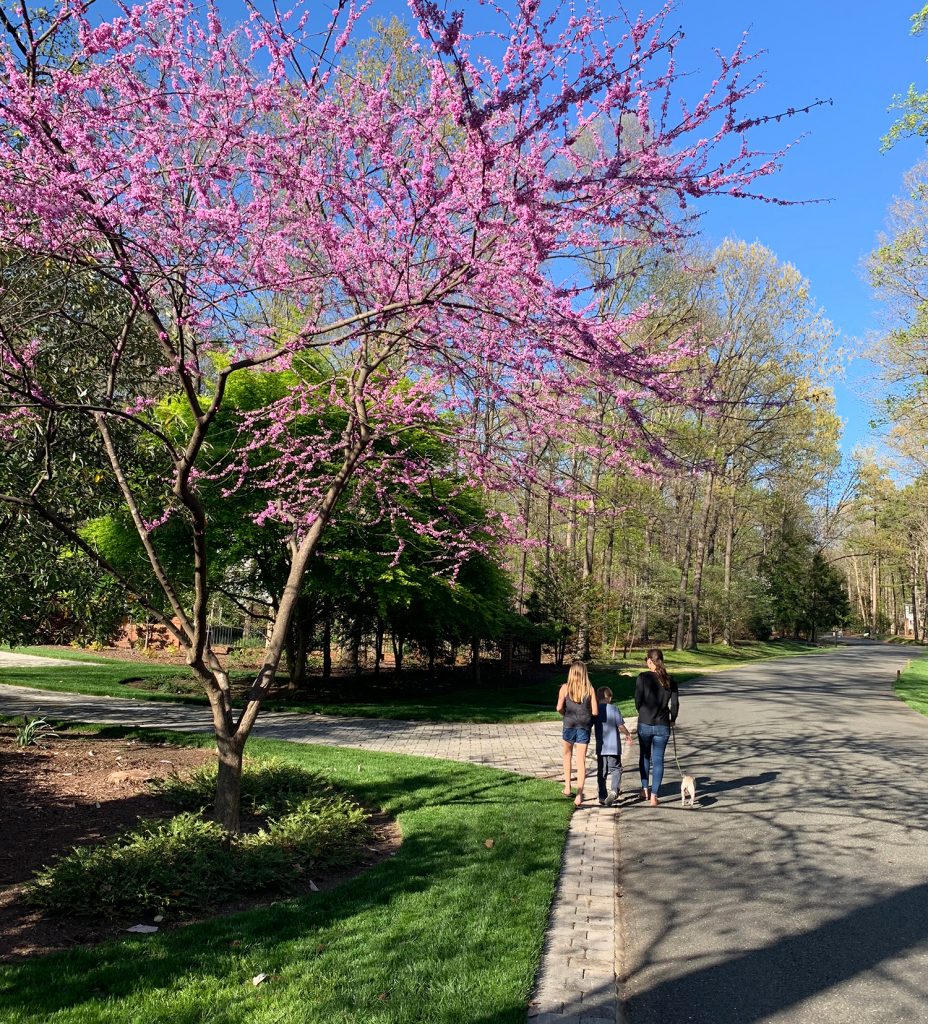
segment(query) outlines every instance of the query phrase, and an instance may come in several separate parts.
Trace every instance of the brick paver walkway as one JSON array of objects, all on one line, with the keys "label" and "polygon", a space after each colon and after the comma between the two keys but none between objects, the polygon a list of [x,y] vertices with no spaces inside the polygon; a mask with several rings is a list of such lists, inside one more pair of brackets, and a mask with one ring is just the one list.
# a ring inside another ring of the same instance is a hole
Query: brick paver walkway
[{"label": "brick paver walkway", "polygon": [[545,942],[543,957],[528,1015],[530,1024],[615,1024],[623,1019],[617,988],[617,977],[621,977],[622,943],[619,910],[617,812],[593,806],[573,815],[566,843],[563,864]]},{"label": "brick paver walkway", "polygon": [[[618,883],[617,811],[598,807],[595,801],[595,762],[589,757],[586,793],[594,802],[572,816],[558,887],[529,1014],[530,1024],[590,1024],[621,1020],[616,979],[621,952]],[[267,712],[258,720],[254,734],[266,738],[439,758],[486,765],[534,777],[557,779],[561,772],[560,722],[518,724],[420,723]],[[207,732],[211,727],[206,708],[172,703],[88,696],[0,685],[0,715],[42,714],[65,720]]]}]

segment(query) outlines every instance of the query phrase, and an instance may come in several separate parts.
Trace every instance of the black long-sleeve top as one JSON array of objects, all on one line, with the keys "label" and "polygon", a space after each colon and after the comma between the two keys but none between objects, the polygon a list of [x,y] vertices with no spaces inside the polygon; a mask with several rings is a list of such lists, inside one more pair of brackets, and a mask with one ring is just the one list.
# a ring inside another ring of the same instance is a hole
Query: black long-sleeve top
[{"label": "black long-sleeve top", "polygon": [[636,681],[635,696],[635,705],[639,713],[638,724],[655,725],[670,725],[676,720],[679,706],[679,698],[677,684],[672,679],[670,690],[665,690],[655,672],[646,671],[639,674]]}]

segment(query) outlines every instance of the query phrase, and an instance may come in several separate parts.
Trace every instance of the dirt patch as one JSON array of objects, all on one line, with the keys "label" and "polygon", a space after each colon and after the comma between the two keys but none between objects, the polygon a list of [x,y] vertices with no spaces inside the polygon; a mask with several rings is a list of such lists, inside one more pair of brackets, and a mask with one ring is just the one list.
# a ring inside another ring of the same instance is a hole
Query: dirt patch
[{"label": "dirt patch", "polygon": [[[14,728],[0,725],[0,820],[6,825],[0,832],[0,961],[11,961],[124,935],[128,926],[153,923],[144,919],[110,923],[58,917],[28,904],[23,895],[24,885],[36,870],[77,846],[101,842],[135,825],[140,818],[168,818],[177,812],[171,804],[148,790],[151,779],[186,773],[213,759],[213,751],[121,738],[82,735],[68,732],[48,741],[44,747],[17,748]],[[399,827],[384,815],[372,814],[375,838],[365,849],[363,862],[349,870],[312,879],[319,890],[337,885],[396,851],[400,842]],[[214,907],[207,917],[271,903],[273,897]],[[162,929],[190,923],[191,918],[159,923]]]},{"label": "dirt patch", "polygon": [[76,647],[69,645],[55,645],[45,644],[43,650],[60,652],[63,657],[77,653],[88,655],[97,661],[112,661],[145,664],[168,664],[186,667],[186,659],[184,653],[174,647],[158,651],[143,651],[130,648],[102,647],[97,649]]}]

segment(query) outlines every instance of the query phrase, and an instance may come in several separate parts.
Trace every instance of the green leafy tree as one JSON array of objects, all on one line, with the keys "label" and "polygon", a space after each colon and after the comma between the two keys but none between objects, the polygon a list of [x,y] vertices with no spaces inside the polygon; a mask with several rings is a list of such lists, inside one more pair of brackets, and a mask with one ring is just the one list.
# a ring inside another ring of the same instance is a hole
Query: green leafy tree
[{"label": "green leafy tree", "polygon": [[[928,90],[918,90],[913,83],[909,85],[907,93],[903,95],[897,94],[893,99],[890,110],[901,111],[901,116],[896,120],[882,140],[882,147],[884,151],[891,148],[902,139],[914,136],[921,137],[928,135]],[[922,34],[928,24],[928,4],[911,16],[911,34],[917,36]]]}]

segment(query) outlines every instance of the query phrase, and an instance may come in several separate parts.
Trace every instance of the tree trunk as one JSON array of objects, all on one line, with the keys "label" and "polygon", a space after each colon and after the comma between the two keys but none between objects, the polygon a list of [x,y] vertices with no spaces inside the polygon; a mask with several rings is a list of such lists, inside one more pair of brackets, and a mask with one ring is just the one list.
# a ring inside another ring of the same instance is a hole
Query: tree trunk
[{"label": "tree trunk", "polygon": [[607,533],[606,548],[603,561],[603,598],[602,605],[603,623],[608,622],[609,612],[613,605],[612,589],[616,522],[616,513],[613,509],[610,519],[610,525]]},{"label": "tree trunk", "polygon": [[289,688],[295,690],[305,688],[307,676],[307,662],[309,631],[305,626],[299,630],[297,642],[295,646],[295,657],[293,669],[293,673],[290,677]]},{"label": "tree trunk", "polygon": [[866,610],[864,602],[858,562],[856,555],[852,557],[852,563],[854,571],[858,613],[861,623],[866,622]]},{"label": "tree trunk", "polygon": [[582,579],[584,587],[584,608],[581,635],[578,639],[578,652],[581,659],[587,662],[591,656],[591,602],[589,582],[593,574],[595,543],[595,536],[597,521],[596,498],[599,488],[601,465],[598,459],[594,464],[590,485],[592,494],[589,499],[585,525],[584,554],[582,565]]},{"label": "tree trunk", "polygon": [[472,678],[474,683],[480,683],[480,650],[481,642],[479,637],[472,637],[471,642],[471,660]]},{"label": "tree trunk", "polygon": [[684,509],[681,504],[679,515],[681,520],[686,519],[685,534],[686,540],[682,547],[681,573],[677,597],[676,625],[674,643],[674,650],[679,651],[684,649],[688,616],[688,603],[687,599],[689,584],[689,577],[692,559],[693,543],[692,515],[695,510],[695,482],[691,489],[691,498],[689,509]]},{"label": "tree trunk", "polygon": [[733,494],[728,506],[728,515],[726,523],[724,559],[723,605],[724,613],[723,636],[723,643],[728,646],[733,646],[734,641],[733,636],[731,589],[731,577],[733,546],[735,530],[735,499]]},{"label": "tree trunk", "polygon": [[[647,645],[650,640],[650,612],[651,608],[650,595],[643,591],[641,599],[641,619],[638,634],[643,644]],[[645,527],[645,566],[646,578],[648,582],[652,579],[653,567],[653,531],[650,524]],[[630,637],[630,645],[634,646],[634,641],[639,637]],[[641,586],[641,581],[636,579],[637,586]]]},{"label": "tree trunk", "polygon": [[296,689],[297,665],[296,644],[292,629],[289,633],[284,646],[284,660],[288,678],[288,689],[292,691]]},{"label": "tree trunk", "polygon": [[698,638],[701,595],[701,591],[709,530],[709,525],[713,504],[715,480],[715,473],[710,473],[707,482],[703,509],[700,516],[697,536],[695,566],[693,576],[693,584],[690,609],[690,633],[688,647],[694,650],[698,648]]},{"label": "tree trunk", "polygon": [[546,521],[545,556],[545,568],[546,572],[550,572],[552,544],[553,522],[553,497],[549,490],[547,498]]},{"label": "tree trunk", "polygon": [[331,615],[327,614],[324,619],[323,624],[322,649],[323,664],[322,667],[322,674],[323,680],[327,681],[331,680],[332,672],[331,631]]},{"label": "tree trunk", "polygon": [[362,641],[362,630],[360,620],[358,619],[352,624],[350,650],[350,661],[353,674],[357,676],[361,674],[360,652]]},{"label": "tree trunk", "polygon": [[381,663],[383,656],[383,646],[384,630],[382,621],[378,617],[376,625],[374,657],[375,656],[374,674],[379,676]]},{"label": "tree trunk", "polygon": [[888,572],[888,584],[884,576],[882,582],[884,593],[881,603],[886,611],[885,616],[887,620],[889,634],[893,636],[898,635],[898,628],[896,608],[896,591],[893,570],[890,568]]},{"label": "tree trunk", "polygon": [[244,737],[234,736],[230,737],[217,734],[216,741],[219,755],[214,813],[215,820],[228,832],[235,834],[240,831],[240,798]]},{"label": "tree trunk", "polygon": [[394,674],[398,676],[402,671],[404,655],[404,643],[405,639],[403,635],[393,632],[391,636],[394,655]]},{"label": "tree trunk", "polygon": [[[569,556],[573,556],[575,552],[578,522],[578,505],[576,497],[572,497],[569,505],[568,526],[566,541],[566,551]],[[574,454],[570,476],[571,486],[576,494],[576,481],[578,470],[578,458]]]},{"label": "tree trunk", "polygon": [[286,649],[287,668],[289,680],[288,689],[292,691],[305,688],[307,675],[307,657],[314,623],[308,612],[305,599],[301,599],[295,607]]},{"label": "tree trunk", "polygon": [[674,650],[679,651],[684,649],[685,638],[688,621],[688,603],[687,599],[689,580],[689,575],[692,557],[692,531],[687,528],[687,541],[684,550],[680,581],[678,586],[676,624],[674,644]]},{"label": "tree trunk", "polygon": [[870,621],[871,627],[871,636],[876,635],[878,628],[879,598],[880,573],[879,558],[875,557],[871,565]]},{"label": "tree trunk", "polygon": [[[525,609],[525,588],[527,571],[528,546],[526,542],[522,547],[519,578],[520,577],[518,598],[520,611],[524,613]],[[523,537],[527,543],[530,533],[531,497],[531,482],[527,478],[524,493],[524,500],[522,512],[523,518]],[[532,466],[532,452],[529,452],[529,465]]]},{"label": "tree trunk", "polygon": [[924,567],[924,573],[922,579],[922,640],[928,640],[928,546],[924,551],[925,557],[921,560]]}]

